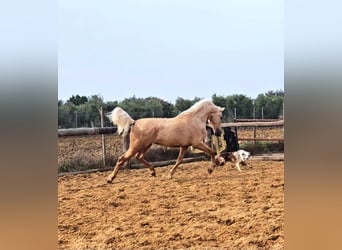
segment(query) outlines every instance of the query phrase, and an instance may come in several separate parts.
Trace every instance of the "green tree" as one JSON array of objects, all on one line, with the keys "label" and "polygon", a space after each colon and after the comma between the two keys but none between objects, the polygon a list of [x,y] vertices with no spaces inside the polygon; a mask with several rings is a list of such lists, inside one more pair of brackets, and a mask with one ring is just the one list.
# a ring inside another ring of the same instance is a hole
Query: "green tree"
[{"label": "green tree", "polygon": [[72,95],[72,97],[70,97],[68,101],[73,103],[73,104],[77,106],[85,103],[89,100],[88,99],[86,96],[82,96],[76,95],[77,96]]},{"label": "green tree", "polygon": [[119,106],[125,110],[133,119],[138,119],[146,117],[152,117],[152,113],[150,109],[150,111],[147,111],[145,106],[145,102],[143,98],[136,98],[134,95],[133,97],[127,98],[125,98],[121,103],[120,101]]},{"label": "green tree", "polygon": [[121,107],[134,119],[144,118],[151,117],[174,117],[175,113],[173,105],[161,99],[156,97],[138,98],[134,97],[126,98],[117,105]]},{"label": "green tree", "polygon": [[268,91],[267,93],[263,94],[259,94],[255,101],[257,118],[272,119],[277,119],[282,116],[283,102],[284,97],[283,92],[279,91],[280,92]]},{"label": "green tree", "polygon": [[174,105],[161,99],[160,98],[160,102],[162,106],[163,113],[163,117],[169,118],[172,117],[176,116],[176,111]]},{"label": "green tree", "polygon": [[97,127],[101,126],[101,119],[99,109],[104,106],[104,104],[102,96],[98,95],[92,95],[88,100],[88,102],[83,105],[86,105],[87,115],[87,119],[90,124],[90,126],[94,126]]},{"label": "green tree", "polygon": [[111,111],[118,106],[118,101],[111,101],[104,103],[104,110],[105,112],[109,112]]},{"label": "green tree", "polygon": [[186,110],[192,106],[192,105],[201,100],[201,98],[197,97],[196,97],[192,100],[186,99],[179,97],[177,97],[175,104],[175,109],[178,115],[181,112]]},{"label": "green tree", "polygon": [[[174,105],[161,99],[156,97],[140,98],[132,97],[124,99],[122,102],[113,101],[104,103],[103,98],[99,95],[95,95],[88,97],[76,95],[71,97],[68,101],[64,102],[58,99],[58,128],[70,128],[83,126],[85,127],[101,125],[100,120],[99,108],[102,107],[104,112],[112,111],[115,107],[120,106],[134,119],[149,117],[172,117],[189,108],[202,98],[196,97],[192,100],[182,98],[178,97]],[[212,97],[212,101],[217,105],[226,108],[223,114],[223,122],[233,121],[234,117],[234,110],[236,108],[237,118],[253,118],[253,104],[255,101],[256,118],[261,118],[263,109],[264,118],[278,118],[282,115],[284,95],[284,90],[269,91],[260,95],[254,100],[244,95],[217,96],[215,93]],[[104,119],[105,126],[111,126],[109,119]]]},{"label": "green tree", "polygon": [[247,119],[253,117],[253,101],[251,98],[244,95],[238,94],[240,95],[235,95],[227,96],[227,100],[228,112],[229,120],[231,121],[234,119],[235,115],[235,108],[236,110],[236,118],[241,119]]},{"label": "green tree", "polygon": [[[114,111],[112,110],[118,106],[118,101],[110,101],[103,104],[103,106],[104,114],[109,112]],[[113,125],[111,121],[105,116],[104,119],[104,126],[111,126]]]},{"label": "green tree", "polygon": [[146,117],[164,117],[163,111],[163,107],[161,102],[159,98],[153,97],[149,97],[145,99],[145,109]]},{"label": "green tree", "polygon": [[67,103],[61,104],[58,108],[58,127],[61,128],[71,128],[76,127],[76,112],[77,110],[75,105],[71,102],[65,102]]},{"label": "green tree", "polygon": [[232,116],[232,114],[229,114],[229,111],[227,103],[227,98],[223,96],[217,96],[215,93],[212,97],[212,100],[215,105],[222,107],[226,108],[225,109],[222,113],[222,121],[224,122],[228,122],[229,120],[229,116],[233,117]]},{"label": "green tree", "polygon": [[91,114],[90,116],[89,104],[87,103],[86,103],[76,106],[78,122],[78,127],[90,127],[91,125],[90,120]]},{"label": "green tree", "polygon": [[266,91],[265,96],[272,97],[270,96],[275,96],[284,97],[284,91],[282,90],[277,90],[275,91],[271,90],[267,92]]}]

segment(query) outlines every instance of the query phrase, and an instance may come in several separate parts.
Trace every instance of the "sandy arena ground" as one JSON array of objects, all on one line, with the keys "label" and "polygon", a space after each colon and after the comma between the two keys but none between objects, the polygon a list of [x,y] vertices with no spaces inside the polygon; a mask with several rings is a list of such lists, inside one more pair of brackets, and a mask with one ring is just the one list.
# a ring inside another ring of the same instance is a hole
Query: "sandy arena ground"
[{"label": "sandy arena ground", "polygon": [[236,248],[241,249],[284,249],[284,161],[250,161],[251,167],[244,167],[240,173],[229,162],[223,167],[217,167],[210,177],[207,172],[208,161],[198,162],[183,164],[179,167],[171,181],[165,177],[168,170],[171,166],[156,168],[157,177],[151,177],[147,169],[131,170],[121,170],[112,184],[106,184],[105,179],[110,172],[106,172],[58,177],[58,243],[59,249],[151,249],[172,248],[211,249],[215,248],[226,249]]}]

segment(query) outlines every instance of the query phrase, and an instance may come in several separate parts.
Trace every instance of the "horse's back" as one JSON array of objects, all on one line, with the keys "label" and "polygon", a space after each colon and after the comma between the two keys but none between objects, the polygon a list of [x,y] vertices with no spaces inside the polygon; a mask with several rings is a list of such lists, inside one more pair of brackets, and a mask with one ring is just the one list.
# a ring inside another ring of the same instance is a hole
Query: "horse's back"
[{"label": "horse's back", "polygon": [[136,137],[141,139],[143,136],[143,138],[148,137],[152,138],[156,137],[158,132],[166,122],[167,118],[143,118],[136,120],[132,128],[133,133]]},{"label": "horse's back", "polygon": [[201,128],[193,125],[190,121],[182,119],[170,118],[143,118],[136,121],[132,129],[133,135],[133,139],[137,140],[136,144],[138,145],[155,143],[164,146],[175,147],[188,146],[192,144],[194,140],[204,140],[203,136],[205,136],[205,125],[202,130]]}]

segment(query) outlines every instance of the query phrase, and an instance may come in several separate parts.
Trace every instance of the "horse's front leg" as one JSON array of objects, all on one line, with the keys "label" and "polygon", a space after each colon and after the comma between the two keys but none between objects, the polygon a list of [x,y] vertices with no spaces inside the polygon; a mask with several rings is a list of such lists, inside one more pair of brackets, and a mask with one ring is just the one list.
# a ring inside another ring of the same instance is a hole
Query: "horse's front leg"
[{"label": "horse's front leg", "polygon": [[194,147],[203,151],[211,156],[211,163],[209,167],[208,168],[208,173],[211,174],[216,166],[215,153],[213,149],[209,147],[206,143],[202,142],[196,145],[193,145]]}]

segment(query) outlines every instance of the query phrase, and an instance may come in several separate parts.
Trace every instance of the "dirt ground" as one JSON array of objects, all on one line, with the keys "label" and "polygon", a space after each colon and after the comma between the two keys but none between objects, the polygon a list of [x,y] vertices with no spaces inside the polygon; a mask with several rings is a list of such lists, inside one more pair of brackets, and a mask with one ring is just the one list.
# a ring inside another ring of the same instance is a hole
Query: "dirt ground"
[{"label": "dirt ground", "polygon": [[284,249],[284,161],[250,161],[251,167],[244,167],[240,173],[229,163],[222,167],[217,167],[210,177],[207,172],[208,161],[198,162],[183,164],[179,167],[171,180],[166,178],[166,174],[171,166],[156,168],[157,177],[151,177],[147,169],[121,170],[112,184],[106,184],[105,179],[110,172],[105,172],[58,177],[58,243],[59,249],[153,249],[170,248],[177,249],[181,248],[202,249],[207,248]]}]

